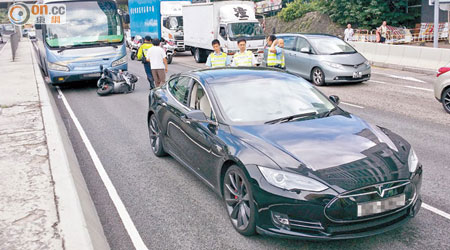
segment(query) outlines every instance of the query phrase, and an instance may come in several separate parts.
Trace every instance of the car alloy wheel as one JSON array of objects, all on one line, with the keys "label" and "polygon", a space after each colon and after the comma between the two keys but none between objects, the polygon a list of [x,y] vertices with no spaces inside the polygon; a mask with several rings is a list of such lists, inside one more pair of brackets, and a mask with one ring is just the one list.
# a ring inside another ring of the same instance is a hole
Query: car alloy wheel
[{"label": "car alloy wheel", "polygon": [[315,85],[320,86],[324,85],[324,74],[322,70],[319,68],[317,67],[313,69],[312,74],[312,80]]},{"label": "car alloy wheel", "polygon": [[150,144],[153,152],[156,156],[160,157],[165,155],[165,152],[162,145],[160,129],[157,122],[156,117],[153,113],[149,120],[148,124],[149,130]]},{"label": "car alloy wheel", "polygon": [[235,229],[240,233],[244,235],[251,235],[255,234],[255,215],[256,213],[254,204],[252,200],[252,194],[250,185],[243,171],[238,166],[231,166],[226,172],[223,183],[224,197],[225,204],[228,212],[229,217]]},{"label": "car alloy wheel", "polygon": [[450,88],[445,89],[442,95],[442,102],[443,106],[446,111],[446,112],[450,113]]}]

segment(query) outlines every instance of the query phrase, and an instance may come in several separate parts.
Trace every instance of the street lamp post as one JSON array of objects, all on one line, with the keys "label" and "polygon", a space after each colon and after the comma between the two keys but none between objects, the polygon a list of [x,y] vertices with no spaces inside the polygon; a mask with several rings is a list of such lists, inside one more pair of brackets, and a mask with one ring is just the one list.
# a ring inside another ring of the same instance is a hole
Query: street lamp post
[{"label": "street lamp post", "polygon": [[434,3],[434,31],[433,46],[434,48],[438,48],[438,41],[439,37],[438,33],[439,29],[439,0],[435,0]]}]

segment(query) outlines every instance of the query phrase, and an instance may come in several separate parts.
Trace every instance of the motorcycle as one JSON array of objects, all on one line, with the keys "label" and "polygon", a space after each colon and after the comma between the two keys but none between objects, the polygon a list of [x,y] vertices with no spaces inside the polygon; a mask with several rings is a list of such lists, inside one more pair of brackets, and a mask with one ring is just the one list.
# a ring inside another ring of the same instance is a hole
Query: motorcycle
[{"label": "motorcycle", "polygon": [[108,68],[104,68],[102,64],[99,70],[103,73],[97,83],[97,88],[98,86],[97,93],[98,95],[103,96],[114,93],[129,93],[135,91],[135,84],[138,80],[138,77],[133,74],[119,70],[113,70]]},{"label": "motorcycle", "polygon": [[167,63],[170,65],[176,52],[175,49],[177,48],[175,44],[171,41],[167,41],[163,39],[161,39],[162,41],[162,46],[165,51],[167,59]]},{"label": "motorcycle", "polygon": [[131,60],[135,60],[136,57],[138,52],[139,48],[143,42],[143,40],[141,36],[137,35],[134,39],[131,45],[131,52],[130,56]]}]

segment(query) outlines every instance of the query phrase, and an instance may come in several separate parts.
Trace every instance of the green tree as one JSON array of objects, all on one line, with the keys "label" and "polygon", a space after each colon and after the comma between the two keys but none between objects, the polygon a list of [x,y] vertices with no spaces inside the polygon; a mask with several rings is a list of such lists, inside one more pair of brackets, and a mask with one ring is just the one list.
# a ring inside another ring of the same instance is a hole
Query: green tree
[{"label": "green tree", "polygon": [[294,1],[285,5],[287,6],[283,8],[278,14],[278,15],[282,20],[287,22],[290,21],[300,18],[305,14],[309,12],[316,11],[320,10],[323,5],[321,0],[313,0],[309,1],[303,0],[296,0]]},{"label": "green tree", "polygon": [[408,26],[414,23],[417,19],[418,12],[408,13],[407,9],[409,2],[416,2],[418,1],[398,0],[323,0],[321,9],[324,13],[328,14],[333,21],[344,26],[348,23],[355,24],[361,28],[374,28],[380,26],[383,21],[387,21],[388,25],[395,26]]}]

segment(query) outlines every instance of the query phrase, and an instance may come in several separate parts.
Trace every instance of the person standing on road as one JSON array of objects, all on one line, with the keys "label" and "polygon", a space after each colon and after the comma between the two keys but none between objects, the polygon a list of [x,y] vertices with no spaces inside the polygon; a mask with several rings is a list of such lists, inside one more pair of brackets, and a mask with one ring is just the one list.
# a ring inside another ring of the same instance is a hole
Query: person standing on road
[{"label": "person standing on road", "polygon": [[377,30],[380,34],[380,43],[385,43],[387,36],[387,22],[385,21],[384,20],[382,24]]},{"label": "person standing on road", "polygon": [[166,78],[166,74],[168,71],[168,64],[166,54],[164,50],[160,45],[160,40],[156,38],[152,40],[153,45],[154,46],[149,49],[147,53],[148,55],[147,60],[151,63],[152,67],[152,69],[151,67],[153,77],[155,82],[155,86],[158,87],[165,82]]},{"label": "person standing on road", "polygon": [[220,43],[219,40],[215,39],[212,42],[212,46],[214,50],[208,57],[207,61],[205,65],[208,67],[212,67],[212,68],[229,66],[231,64],[230,59],[227,55],[227,54],[221,51]]},{"label": "person standing on road", "polygon": [[247,50],[246,47],[246,41],[244,38],[240,38],[237,42],[240,51],[234,54],[233,59],[231,66],[254,66],[256,65],[256,61],[255,57],[252,52]]},{"label": "person standing on road", "polygon": [[351,28],[351,24],[348,24],[347,27],[347,29],[345,29],[344,34],[344,41],[349,42],[347,41],[352,41],[353,39],[354,30]]},{"label": "person standing on road", "polygon": [[138,60],[141,60],[144,66],[145,71],[147,76],[147,80],[148,80],[150,85],[150,89],[155,88],[154,83],[153,74],[152,76],[151,66],[149,62],[147,61],[148,51],[153,45],[151,42],[151,37],[149,36],[145,36],[144,41],[144,42],[139,48],[137,55]]},{"label": "person standing on road", "polygon": [[285,60],[283,48],[284,48],[284,40],[282,39],[276,39],[275,35],[272,35],[267,38],[267,42],[268,46],[271,46],[268,48],[267,57],[267,66],[270,67],[274,67],[284,69],[285,67]]}]

